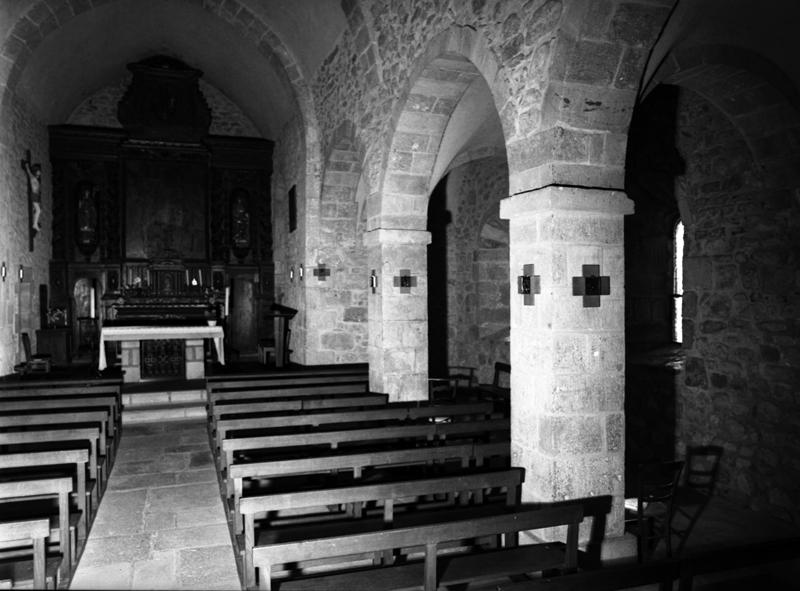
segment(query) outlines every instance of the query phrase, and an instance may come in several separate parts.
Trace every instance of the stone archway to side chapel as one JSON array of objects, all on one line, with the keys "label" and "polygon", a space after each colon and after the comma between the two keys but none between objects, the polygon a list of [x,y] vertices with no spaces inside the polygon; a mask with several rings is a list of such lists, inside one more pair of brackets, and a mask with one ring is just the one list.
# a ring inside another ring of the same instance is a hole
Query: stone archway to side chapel
[{"label": "stone archway to side chapel", "polygon": [[482,75],[493,74],[497,70],[490,53],[478,42],[476,34],[461,30],[445,34],[432,45],[420,74],[414,81],[398,119],[386,158],[386,164],[381,189],[370,198],[377,201],[370,209],[379,215],[369,220],[364,239],[368,252],[368,268],[376,271],[377,287],[369,297],[369,341],[370,387],[373,391],[386,392],[395,401],[426,399],[428,395],[428,289],[427,246],[431,241],[427,228],[428,200],[441,172],[436,175],[440,147],[452,114],[472,82]]}]

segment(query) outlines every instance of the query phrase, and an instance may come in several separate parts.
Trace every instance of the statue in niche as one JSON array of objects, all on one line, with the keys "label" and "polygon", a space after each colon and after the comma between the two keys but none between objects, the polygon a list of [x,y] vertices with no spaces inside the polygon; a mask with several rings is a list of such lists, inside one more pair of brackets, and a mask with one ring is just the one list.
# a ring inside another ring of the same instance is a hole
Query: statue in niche
[{"label": "statue in niche", "polygon": [[96,195],[92,184],[88,182],[81,182],[78,186],[78,194],[76,206],[77,212],[77,234],[76,239],[79,250],[88,258],[92,255],[98,244],[98,216]]},{"label": "statue in niche", "polygon": [[238,188],[233,192],[231,208],[231,240],[234,253],[237,258],[242,259],[247,255],[250,247],[250,238],[251,234],[249,204],[249,195],[245,190]]}]

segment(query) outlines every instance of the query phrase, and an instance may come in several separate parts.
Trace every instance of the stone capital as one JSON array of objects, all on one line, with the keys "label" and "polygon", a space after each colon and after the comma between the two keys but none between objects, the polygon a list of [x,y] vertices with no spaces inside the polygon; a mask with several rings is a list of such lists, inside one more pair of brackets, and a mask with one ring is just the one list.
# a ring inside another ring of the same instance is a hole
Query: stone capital
[{"label": "stone capital", "polygon": [[422,230],[400,229],[391,229],[379,228],[364,233],[363,242],[366,247],[372,247],[380,245],[418,245],[425,246],[431,243],[431,235],[429,231]]},{"label": "stone capital", "polygon": [[615,216],[628,215],[634,213],[634,203],[626,195],[624,191],[616,190],[562,186],[549,186],[519,194],[513,195],[501,201],[500,208],[500,218],[505,219],[511,219],[529,217],[548,212],[581,212]]}]

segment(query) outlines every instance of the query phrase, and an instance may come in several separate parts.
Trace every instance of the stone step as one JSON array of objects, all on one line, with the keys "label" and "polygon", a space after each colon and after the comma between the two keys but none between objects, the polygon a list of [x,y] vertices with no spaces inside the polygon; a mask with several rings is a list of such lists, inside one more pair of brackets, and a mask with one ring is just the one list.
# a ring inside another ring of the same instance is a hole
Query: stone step
[{"label": "stone step", "polygon": [[127,392],[123,390],[122,395],[122,403],[126,410],[144,406],[178,404],[188,404],[192,403],[196,404],[205,405],[206,399],[206,389],[192,389],[190,390],[175,390],[144,392]]},{"label": "stone step", "polygon": [[206,418],[206,401],[207,395],[204,380],[179,380],[177,381],[158,381],[124,385],[121,393],[123,406],[122,420],[124,424],[181,420],[194,420]]},{"label": "stone step", "polygon": [[205,419],[208,415],[204,404],[181,404],[171,403],[169,404],[160,404],[142,405],[124,408],[122,418],[123,424],[129,424],[149,422],[158,422],[182,420],[192,420]]}]

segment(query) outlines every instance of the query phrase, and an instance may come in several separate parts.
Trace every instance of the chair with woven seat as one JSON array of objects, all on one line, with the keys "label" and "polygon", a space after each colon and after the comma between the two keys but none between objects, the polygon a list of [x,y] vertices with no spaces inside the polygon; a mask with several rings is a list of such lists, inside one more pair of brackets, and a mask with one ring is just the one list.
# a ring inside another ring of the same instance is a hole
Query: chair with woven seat
[{"label": "chair with woven seat", "polygon": [[672,520],[674,512],[674,502],[677,488],[684,465],[684,460],[639,464],[638,475],[637,498],[625,500],[626,530],[637,537],[637,559],[641,563],[652,556],[659,541],[664,538],[668,557],[672,557]]},{"label": "chair with woven seat", "polygon": [[683,550],[690,534],[712,497],[716,485],[723,447],[715,445],[686,446],[684,479],[677,489],[675,501],[675,521],[673,525],[673,533],[680,539],[676,553],[680,554]]},{"label": "chair with woven seat", "polygon": [[472,391],[477,385],[477,378],[475,374],[476,368],[471,366],[448,366],[448,373],[447,377],[435,377],[429,378],[429,400],[435,400],[450,399],[454,400],[470,396]]},{"label": "chair with woven seat", "polygon": [[25,356],[25,362],[19,364],[14,367],[14,371],[21,374],[38,373],[49,373],[51,368],[51,356],[48,354],[32,354],[32,348],[29,334],[26,331],[21,334],[21,339]]}]

